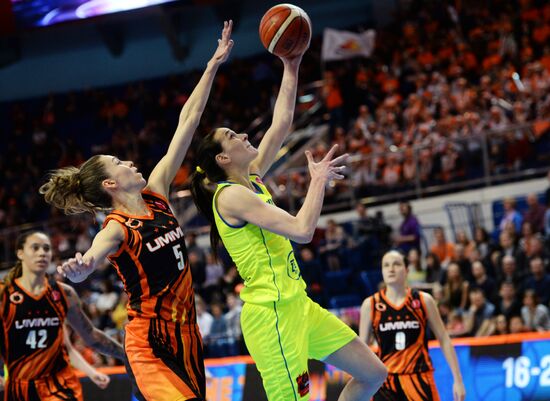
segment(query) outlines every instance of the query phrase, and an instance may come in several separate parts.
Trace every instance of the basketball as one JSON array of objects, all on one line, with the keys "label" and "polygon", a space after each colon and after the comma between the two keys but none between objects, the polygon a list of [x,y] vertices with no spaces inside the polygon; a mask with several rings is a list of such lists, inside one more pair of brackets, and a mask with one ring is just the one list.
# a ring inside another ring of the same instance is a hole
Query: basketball
[{"label": "basketball", "polygon": [[295,5],[289,4],[278,4],[267,11],[262,18],[259,27],[259,34],[262,44],[269,52],[281,57],[291,57],[299,55],[305,52],[309,45],[311,37],[311,23],[309,18],[305,11]]}]

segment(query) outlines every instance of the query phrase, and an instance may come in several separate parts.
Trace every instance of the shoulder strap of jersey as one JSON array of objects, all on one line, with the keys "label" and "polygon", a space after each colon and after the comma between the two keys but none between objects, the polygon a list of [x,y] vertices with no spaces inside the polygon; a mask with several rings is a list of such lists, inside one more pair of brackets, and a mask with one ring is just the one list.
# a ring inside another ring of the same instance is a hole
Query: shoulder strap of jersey
[{"label": "shoulder strap of jersey", "polygon": [[152,191],[147,189],[143,189],[145,190],[142,190],[142,194],[144,197],[145,198],[153,198],[157,200],[160,200],[168,205],[169,205],[169,200],[163,195],[157,192]]},{"label": "shoulder strap of jersey", "polygon": [[52,296],[54,300],[54,301],[58,301],[57,296],[59,296],[62,301],[65,310],[65,314],[67,312],[69,307],[69,303],[65,291],[59,283],[60,282],[56,281],[54,276],[52,275],[48,275],[48,282],[50,286],[52,292]]}]

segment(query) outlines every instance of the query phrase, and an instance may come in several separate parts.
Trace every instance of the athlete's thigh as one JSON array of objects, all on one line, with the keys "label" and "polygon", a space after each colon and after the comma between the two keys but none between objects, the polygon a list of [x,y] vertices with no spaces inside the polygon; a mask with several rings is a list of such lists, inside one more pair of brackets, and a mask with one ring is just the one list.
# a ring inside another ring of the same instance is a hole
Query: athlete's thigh
[{"label": "athlete's thigh", "polygon": [[307,301],[307,309],[308,313],[305,317],[308,323],[308,339],[309,345],[308,354],[310,358],[314,359],[321,360],[334,353],[352,341],[357,337],[357,334],[348,326],[333,314],[308,298]]},{"label": "athlete's thigh", "polygon": [[269,401],[292,401],[309,399],[309,381],[307,359],[307,337],[300,305],[294,305],[295,308],[273,304],[269,306],[245,304],[241,314],[241,322],[243,334],[247,348],[255,362],[256,366],[262,377],[264,387]]},{"label": "athlete's thigh", "polygon": [[127,370],[135,388],[136,397],[141,400],[152,401],[195,400],[205,400],[205,386],[204,367],[202,353],[202,342],[197,329],[189,325],[169,325],[164,322],[157,320],[140,319],[139,321],[134,320],[126,326],[125,348],[127,359]]}]

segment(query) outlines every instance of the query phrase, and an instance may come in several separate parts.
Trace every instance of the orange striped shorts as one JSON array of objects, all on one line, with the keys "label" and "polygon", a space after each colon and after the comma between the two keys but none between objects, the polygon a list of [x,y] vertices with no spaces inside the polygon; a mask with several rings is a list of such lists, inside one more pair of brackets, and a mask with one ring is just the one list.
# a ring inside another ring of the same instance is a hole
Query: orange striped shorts
[{"label": "orange striped shorts", "polygon": [[372,399],[374,401],[440,401],[432,371],[410,374],[389,374],[386,380],[382,386]]},{"label": "orange striped shorts", "polygon": [[4,393],[4,401],[57,401],[61,400],[74,401],[83,401],[83,397],[82,388],[79,380],[75,375],[73,370],[69,365],[58,372],[53,373],[49,376],[44,378],[32,380],[13,380],[8,377]]},{"label": "orange striped shorts", "polygon": [[205,380],[202,339],[197,324],[181,324],[158,319],[133,318],[126,326],[125,347],[127,358],[127,370],[134,386],[134,393],[139,400],[148,401],[197,401],[205,399]]}]

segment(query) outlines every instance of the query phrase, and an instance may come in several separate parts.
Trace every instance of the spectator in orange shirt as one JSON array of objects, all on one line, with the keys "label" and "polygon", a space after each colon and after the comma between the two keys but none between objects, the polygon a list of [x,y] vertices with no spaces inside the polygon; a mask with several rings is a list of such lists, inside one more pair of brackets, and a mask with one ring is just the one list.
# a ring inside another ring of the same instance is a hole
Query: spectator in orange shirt
[{"label": "spectator in orange shirt", "polygon": [[447,242],[444,232],[443,228],[439,227],[434,230],[435,243],[431,247],[431,252],[435,254],[440,260],[442,265],[445,266],[449,264],[453,260],[455,256],[455,248],[453,243]]}]

